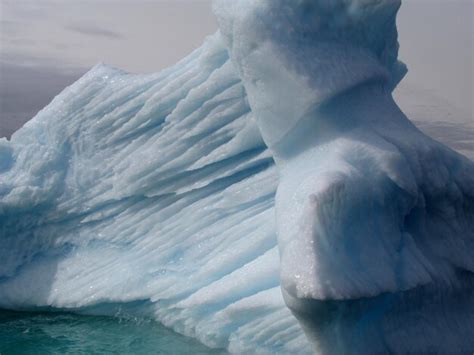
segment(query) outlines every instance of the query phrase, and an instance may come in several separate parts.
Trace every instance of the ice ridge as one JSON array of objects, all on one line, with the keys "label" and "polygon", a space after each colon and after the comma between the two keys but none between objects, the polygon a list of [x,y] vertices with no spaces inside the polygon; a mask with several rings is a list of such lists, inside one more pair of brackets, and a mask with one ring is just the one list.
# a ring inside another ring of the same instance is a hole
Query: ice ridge
[{"label": "ice ridge", "polygon": [[421,133],[402,113],[392,98],[392,91],[407,69],[398,60],[398,47],[395,20],[400,3],[395,0],[215,0],[214,7],[221,31],[207,39],[204,45],[171,68],[156,74],[134,75],[101,64],[65,90],[8,141],[0,138],[0,307],[12,309],[58,309],[97,314],[128,313],[153,318],[183,334],[194,337],[210,347],[225,348],[234,353],[333,354],[430,352],[469,353],[474,347],[474,264],[471,251],[474,247],[474,163]]}]

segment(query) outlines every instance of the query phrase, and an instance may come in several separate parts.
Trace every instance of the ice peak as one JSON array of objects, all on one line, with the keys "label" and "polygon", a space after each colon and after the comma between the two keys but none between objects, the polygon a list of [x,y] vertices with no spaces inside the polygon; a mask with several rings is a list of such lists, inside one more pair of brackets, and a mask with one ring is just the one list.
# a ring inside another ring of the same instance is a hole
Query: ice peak
[{"label": "ice peak", "polygon": [[232,59],[244,82],[252,109],[256,114],[264,139],[269,146],[276,144],[306,113],[342,92],[367,81],[379,81],[385,83],[388,90],[393,89],[406,72],[405,66],[398,61],[398,44],[395,18],[400,4],[399,0],[346,1],[306,0],[293,1],[283,0],[241,1],[214,0],[214,10],[218,18],[220,29],[224,36]]}]

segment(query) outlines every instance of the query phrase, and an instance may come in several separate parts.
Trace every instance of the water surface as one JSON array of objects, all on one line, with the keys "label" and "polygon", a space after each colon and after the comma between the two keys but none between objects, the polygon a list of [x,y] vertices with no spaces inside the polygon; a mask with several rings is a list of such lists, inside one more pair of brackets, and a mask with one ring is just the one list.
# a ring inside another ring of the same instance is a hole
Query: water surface
[{"label": "water surface", "polygon": [[179,354],[217,355],[226,354],[225,351],[209,349],[193,339],[178,334],[153,321],[134,318],[127,319],[114,317],[84,316],[65,313],[37,313],[15,312],[0,310],[0,355],[47,354]]}]

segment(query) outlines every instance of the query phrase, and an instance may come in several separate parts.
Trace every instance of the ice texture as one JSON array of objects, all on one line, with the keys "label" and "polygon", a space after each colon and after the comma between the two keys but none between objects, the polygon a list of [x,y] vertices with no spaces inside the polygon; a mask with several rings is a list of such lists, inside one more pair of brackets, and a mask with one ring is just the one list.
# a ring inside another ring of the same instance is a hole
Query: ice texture
[{"label": "ice texture", "polygon": [[216,0],[213,5],[233,63],[242,79],[255,120],[280,172],[275,202],[282,291],[287,304],[298,319],[317,353],[331,354],[382,353],[470,353],[474,347],[474,163],[424,135],[407,118],[392,99],[392,92],[405,73],[405,67],[398,59],[396,16],[400,0]]},{"label": "ice texture", "polygon": [[249,100],[264,139],[268,146],[273,146],[294,127],[301,116],[335,96],[362,82],[383,79],[394,88],[406,72],[406,67],[397,60],[398,45],[395,16],[400,0],[259,0],[215,0],[214,9],[233,61],[245,85]]},{"label": "ice texture", "polygon": [[231,63],[220,35],[208,38],[202,47],[171,68],[157,74],[135,75],[104,65],[98,65],[54,99],[52,103],[12,136],[11,141],[0,139],[0,308],[34,310],[46,307],[84,313],[113,315],[117,313],[150,317],[183,334],[196,338],[206,345],[243,353],[310,353],[309,345],[297,321],[285,306],[279,287],[279,263],[274,218],[274,198],[278,177],[271,155],[263,142],[247,103],[244,88]]},{"label": "ice texture", "polygon": [[474,163],[421,133],[398,108],[390,94],[407,69],[399,62],[395,18],[399,2],[394,0],[216,0],[214,6],[221,31],[207,39],[203,46],[174,66],[158,74],[134,75],[101,64],[95,67],[12,136],[11,142],[0,138],[0,307],[12,309],[63,309],[83,313],[112,315],[125,313],[152,318],[211,347],[220,347],[236,353],[337,354],[437,351],[441,353],[470,353],[474,347],[474,235]]}]

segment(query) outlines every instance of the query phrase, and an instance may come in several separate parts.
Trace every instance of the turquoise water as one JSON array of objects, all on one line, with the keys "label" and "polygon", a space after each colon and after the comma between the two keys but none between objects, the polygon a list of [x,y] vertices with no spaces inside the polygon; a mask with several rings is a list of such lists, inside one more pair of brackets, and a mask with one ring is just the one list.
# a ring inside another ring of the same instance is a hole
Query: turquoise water
[{"label": "turquoise water", "polygon": [[25,313],[5,311],[0,311],[0,355],[45,354],[182,354],[216,355],[227,354],[223,351],[209,349],[193,339],[182,336],[150,320],[126,319],[121,319],[110,317],[84,316],[65,313]]}]

